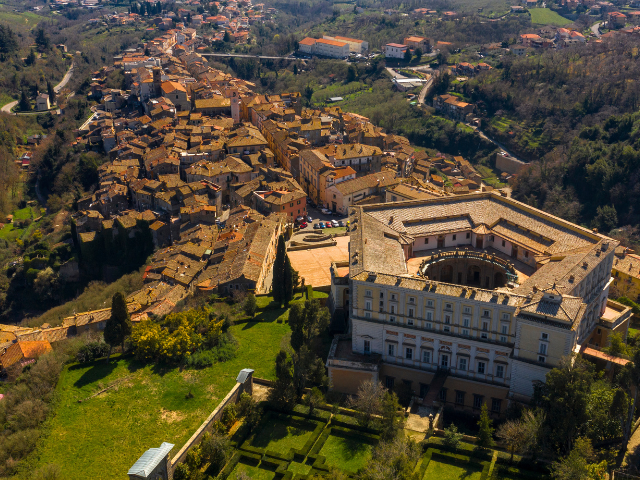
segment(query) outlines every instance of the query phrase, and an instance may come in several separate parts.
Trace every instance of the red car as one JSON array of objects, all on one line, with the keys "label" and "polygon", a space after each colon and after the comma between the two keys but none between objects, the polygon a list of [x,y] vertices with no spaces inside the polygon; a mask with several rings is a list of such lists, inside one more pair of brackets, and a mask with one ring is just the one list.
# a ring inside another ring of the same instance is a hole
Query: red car
[{"label": "red car", "polygon": [[331,222],[325,222],[326,229],[327,228],[332,228],[332,226]]},{"label": "red car", "polygon": [[307,227],[307,223],[305,222],[303,222],[299,225],[301,229],[303,229]]}]

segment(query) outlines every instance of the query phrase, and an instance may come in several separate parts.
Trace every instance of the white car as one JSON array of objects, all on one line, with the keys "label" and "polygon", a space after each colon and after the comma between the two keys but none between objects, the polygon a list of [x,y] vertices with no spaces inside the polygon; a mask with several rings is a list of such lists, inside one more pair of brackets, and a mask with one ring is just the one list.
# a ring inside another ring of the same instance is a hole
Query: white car
[{"label": "white car", "polygon": [[339,226],[338,221],[334,220],[331,220],[331,225],[332,223],[333,227],[337,227]]},{"label": "white car", "polygon": [[332,211],[326,208],[322,208],[321,211],[322,214],[327,215],[331,215],[332,213]]}]

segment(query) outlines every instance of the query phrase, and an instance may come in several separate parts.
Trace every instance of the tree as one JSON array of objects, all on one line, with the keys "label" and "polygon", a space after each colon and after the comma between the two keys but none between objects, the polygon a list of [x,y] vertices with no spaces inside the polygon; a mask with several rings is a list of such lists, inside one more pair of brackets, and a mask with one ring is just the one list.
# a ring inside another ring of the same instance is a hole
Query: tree
[{"label": "tree", "polygon": [[348,65],[346,82],[348,83],[355,82],[357,79],[357,68],[352,64]]},{"label": "tree", "polygon": [[47,81],[47,89],[49,97],[50,102],[52,105],[56,103],[56,94],[53,86],[50,81]]},{"label": "tree", "polygon": [[459,433],[456,425],[452,423],[449,427],[445,428],[444,431],[443,444],[447,447],[456,450],[461,442],[463,434]]},{"label": "tree", "polygon": [[311,104],[311,100],[314,93],[314,90],[309,84],[305,87],[304,92],[304,97],[307,101],[307,104]]},{"label": "tree", "polygon": [[297,399],[295,389],[293,383],[293,359],[282,349],[276,357],[276,380],[269,394],[269,401],[278,409],[287,411],[292,409],[295,405]]},{"label": "tree", "polygon": [[538,385],[534,388],[533,405],[541,408],[545,415],[544,433],[545,439],[549,441],[552,447],[568,453],[572,448],[574,439],[578,436],[580,429],[589,419],[587,411],[588,399],[594,379],[593,366],[589,363],[577,356],[561,358],[560,366],[549,371],[546,376],[546,382]]},{"label": "tree", "polygon": [[43,28],[38,28],[36,31],[35,39],[35,43],[42,49],[48,49],[50,45],[50,41],[45,32]]},{"label": "tree", "polygon": [[18,50],[18,43],[16,37],[14,33],[9,26],[7,26],[0,24],[0,54],[6,55],[10,55],[14,53]]},{"label": "tree", "polygon": [[35,64],[37,59],[35,52],[32,48],[29,53],[25,60],[26,65],[30,66]]},{"label": "tree", "polygon": [[348,404],[358,412],[358,421],[361,425],[366,426],[370,425],[374,417],[382,412],[383,401],[385,396],[385,390],[382,382],[374,382],[370,380],[366,380],[360,384],[355,397],[351,397]]},{"label": "tree", "polygon": [[410,62],[412,57],[412,56],[411,52],[409,48],[408,48],[405,50],[404,57],[405,62]]},{"label": "tree", "polygon": [[105,341],[110,347],[110,351],[107,360],[108,364],[112,350],[115,345],[121,345],[124,353],[124,340],[132,333],[132,325],[124,295],[120,292],[116,292],[112,298],[111,317],[107,320],[104,332],[104,337]]},{"label": "tree", "polygon": [[285,252],[284,271],[283,300],[286,307],[288,306],[290,301],[293,299],[294,291],[297,282],[293,278],[297,278],[297,274],[291,265],[290,260],[287,254]]},{"label": "tree", "polygon": [[321,391],[315,386],[305,397],[305,403],[309,408],[309,415],[312,415],[315,409],[320,406],[324,403],[324,397]]},{"label": "tree", "polygon": [[307,300],[303,303],[294,303],[289,310],[289,324],[292,331],[291,338],[291,346],[297,353],[303,345],[307,345],[309,348],[313,348],[312,341],[328,327],[330,319],[329,309],[321,307],[318,300]]},{"label": "tree", "polygon": [[228,31],[225,31],[223,38],[223,42],[225,43],[229,43],[231,39]]},{"label": "tree", "polygon": [[610,355],[615,356],[626,355],[628,352],[628,348],[626,344],[623,339],[621,334],[617,332],[612,332],[608,337],[608,345],[602,350]]},{"label": "tree", "polygon": [[498,429],[496,434],[508,447],[511,455],[510,462],[513,462],[514,454],[516,452],[520,452],[530,443],[529,432],[526,423],[520,420],[509,420],[502,424]]},{"label": "tree", "polygon": [[384,395],[382,403],[381,413],[382,417],[382,427],[381,438],[384,440],[390,440],[396,437],[403,426],[404,422],[404,416],[399,416],[398,411],[401,407],[399,403],[397,395],[393,392],[386,391]]},{"label": "tree", "polygon": [[293,74],[297,76],[298,74],[298,68],[297,64],[294,64],[293,67]]},{"label": "tree", "polygon": [[560,460],[552,464],[552,476],[558,480],[600,480],[606,478],[606,462],[598,464],[589,463],[594,457],[594,452],[590,440],[581,436],[575,442],[573,447],[568,455]]},{"label": "tree", "polygon": [[402,435],[398,435],[393,439],[389,441],[381,441],[373,450],[371,458],[366,465],[361,471],[357,477],[361,480],[415,480],[419,477],[414,471],[417,462],[421,454],[421,449],[415,441]]},{"label": "tree", "polygon": [[200,450],[203,462],[210,463],[214,474],[219,473],[227,462],[233,453],[233,448],[231,445],[231,440],[225,435],[221,435],[214,433],[205,433],[205,434],[200,445]]},{"label": "tree", "polygon": [[252,292],[246,295],[243,305],[244,312],[247,316],[254,317],[257,310],[257,301],[255,296]]},{"label": "tree", "polygon": [[610,205],[597,206],[596,215],[593,220],[592,225],[593,227],[597,228],[602,232],[606,233],[618,226],[618,219],[616,210],[614,205]]},{"label": "tree", "polygon": [[285,270],[284,268],[286,252],[286,246],[283,234],[279,236],[276,253],[276,255],[273,266],[273,272],[272,291],[275,302],[279,305],[283,303],[285,295],[284,288],[284,282]]},{"label": "tree", "polygon": [[626,409],[626,414],[622,422],[624,441],[623,448],[626,449],[630,437],[635,416],[635,412],[637,403],[637,396],[640,385],[640,347],[634,351],[632,358],[632,362],[627,363],[621,370],[616,379],[621,387],[627,395],[628,401],[623,403],[622,395],[618,393],[614,399],[614,404],[617,406],[623,404]]},{"label": "tree", "polygon": [[24,90],[22,90],[21,95],[21,97],[19,103],[19,109],[22,111],[30,111],[31,109],[31,104]]},{"label": "tree", "polygon": [[489,418],[488,409],[485,402],[482,406],[481,411],[480,418],[478,422],[479,431],[476,437],[476,446],[482,449],[486,449],[490,448],[494,445],[493,436],[494,429],[492,426],[493,421]]},{"label": "tree", "polygon": [[414,52],[414,53],[416,57],[416,61],[419,62],[420,62],[421,58],[423,54],[422,50],[420,48],[416,48]]}]

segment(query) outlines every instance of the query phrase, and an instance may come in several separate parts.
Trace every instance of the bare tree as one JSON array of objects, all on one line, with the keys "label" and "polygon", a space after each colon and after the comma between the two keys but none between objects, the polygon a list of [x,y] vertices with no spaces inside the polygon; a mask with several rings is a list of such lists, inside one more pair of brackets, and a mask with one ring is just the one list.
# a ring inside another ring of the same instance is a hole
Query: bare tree
[{"label": "bare tree", "polygon": [[381,414],[385,390],[381,382],[375,382],[368,380],[361,383],[356,396],[350,400],[350,406],[359,412],[359,422],[363,425],[369,425],[374,416]]}]

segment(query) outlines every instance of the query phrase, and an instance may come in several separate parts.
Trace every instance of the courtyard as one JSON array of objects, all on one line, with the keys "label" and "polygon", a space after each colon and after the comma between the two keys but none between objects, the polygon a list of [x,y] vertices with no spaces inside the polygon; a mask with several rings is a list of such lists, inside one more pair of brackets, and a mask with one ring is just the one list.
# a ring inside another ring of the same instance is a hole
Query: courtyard
[{"label": "courtyard", "polygon": [[349,236],[335,237],[336,245],[327,247],[302,250],[293,250],[287,252],[289,258],[294,269],[298,271],[300,277],[305,279],[305,284],[311,285],[315,288],[323,287],[327,287],[331,285],[330,267],[332,262],[344,262],[349,260],[348,254]]}]

